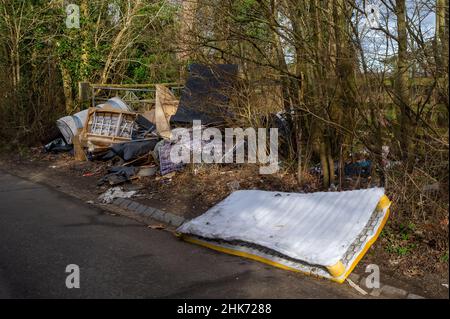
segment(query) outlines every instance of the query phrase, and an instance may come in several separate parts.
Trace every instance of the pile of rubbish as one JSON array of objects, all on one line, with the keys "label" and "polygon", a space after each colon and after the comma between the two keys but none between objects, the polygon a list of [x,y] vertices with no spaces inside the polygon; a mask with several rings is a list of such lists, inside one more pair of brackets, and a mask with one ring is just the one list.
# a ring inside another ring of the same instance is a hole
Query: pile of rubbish
[{"label": "pile of rubbish", "polygon": [[[380,233],[388,217],[390,202],[381,188],[344,192],[332,192],[308,194],[239,190],[240,186],[238,182],[228,185],[234,192],[227,198],[200,216],[182,225],[176,232],[185,240],[224,252],[254,259],[285,269],[302,272],[340,282],[344,281]],[[61,135],[44,147],[46,152],[72,152],[76,160],[109,162],[108,173],[98,180],[98,185],[108,185],[108,190],[99,197],[100,202],[107,204],[116,198],[129,198],[136,195],[136,190],[123,190],[120,185],[129,181],[158,174],[164,176],[183,169],[184,163],[171,162],[172,149],[181,141],[176,140],[177,132],[198,119],[206,126],[222,126],[226,117],[234,116],[228,106],[230,100],[227,94],[237,77],[238,69],[236,65],[222,65],[208,66],[193,64],[189,68],[190,74],[179,100],[167,85],[156,84],[154,106],[138,113],[117,96],[73,115],[63,117],[56,122]],[[365,160],[346,164],[343,171],[346,176],[369,176],[373,163]],[[276,125],[289,136],[289,122],[284,113],[277,113],[274,118]],[[203,148],[203,139],[199,142],[192,138],[184,145],[194,154]],[[320,174],[320,168],[316,166],[315,171]]]},{"label": "pile of rubbish", "polygon": [[[344,176],[349,177],[355,176],[368,177],[370,176],[373,168],[373,164],[371,160],[366,159],[362,158],[364,159],[352,160],[353,161],[343,163],[343,170],[342,172]],[[323,174],[321,164],[318,164],[310,168],[310,173],[321,176]],[[340,174],[339,169],[340,165],[339,161],[334,161],[334,173],[337,177]]]},{"label": "pile of rubbish", "polygon": [[136,112],[118,96],[111,98],[104,103],[89,108],[78,113],[60,118],[56,123],[61,134],[58,138],[52,141],[44,147],[45,152],[57,153],[62,152],[72,152],[76,160],[89,160],[110,161],[112,165],[105,176],[98,181],[99,186],[106,183],[113,186],[141,177],[154,175],[158,173],[165,175],[180,170],[184,167],[184,163],[172,163],[170,159],[170,151],[174,143],[172,130],[200,119],[205,124],[213,125],[224,121],[217,114],[228,115],[220,109],[226,107],[229,99],[224,92],[231,86],[236,78],[238,71],[237,65],[224,65],[207,66],[199,64],[192,64],[189,69],[190,73],[179,100],[166,85],[155,84],[155,102],[151,109],[143,112]]}]

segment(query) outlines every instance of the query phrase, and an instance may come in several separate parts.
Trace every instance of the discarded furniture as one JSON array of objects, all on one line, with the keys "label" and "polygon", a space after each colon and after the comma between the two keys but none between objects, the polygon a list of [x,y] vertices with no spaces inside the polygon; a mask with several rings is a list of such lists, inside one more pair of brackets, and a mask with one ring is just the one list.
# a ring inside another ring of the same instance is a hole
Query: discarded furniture
[{"label": "discarded furniture", "polygon": [[137,114],[132,112],[128,112],[114,109],[105,109],[89,108],[86,122],[82,136],[83,140],[93,144],[107,146],[115,143],[119,143],[129,141],[132,139],[132,134],[136,128],[136,124],[135,122]]},{"label": "discarded furniture", "polygon": [[[68,144],[72,144],[74,136],[76,135],[80,129],[83,129],[86,122],[89,111],[86,109],[75,114],[63,117],[57,120],[56,124],[63,136],[65,140]],[[119,97],[115,97],[108,100],[103,104],[98,105],[97,107],[100,108],[115,109],[123,111],[132,111]]]},{"label": "discarded furniture", "polygon": [[[155,103],[155,94],[156,90],[155,88],[156,84],[150,83],[146,84],[90,84],[91,94],[90,92],[91,100],[91,106],[94,107],[106,103],[112,94],[120,97],[127,105],[131,105],[134,111],[141,110],[149,110],[148,106],[153,106]],[[170,89],[170,91],[176,93],[178,96],[183,87],[180,83],[161,83],[158,85],[162,85]]]}]

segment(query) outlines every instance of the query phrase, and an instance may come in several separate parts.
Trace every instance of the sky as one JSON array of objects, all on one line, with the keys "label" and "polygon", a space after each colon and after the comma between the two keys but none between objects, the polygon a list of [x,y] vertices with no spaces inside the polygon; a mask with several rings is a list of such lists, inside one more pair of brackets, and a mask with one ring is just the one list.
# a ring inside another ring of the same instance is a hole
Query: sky
[{"label": "sky", "polygon": [[[358,24],[359,37],[360,37],[368,67],[372,69],[379,70],[386,68],[386,64],[382,63],[386,56],[394,56],[397,50],[397,46],[396,41],[386,36],[385,32],[369,27],[378,25],[387,30],[396,37],[396,25],[397,21],[394,13],[379,0],[374,0],[370,1],[366,1],[366,12],[371,12],[374,8],[374,13],[370,15],[371,19],[369,23],[363,16]],[[413,25],[418,29],[420,28],[422,34],[425,41],[433,39],[435,31],[435,20],[434,5],[435,1],[421,0],[406,0],[407,10],[407,15]],[[358,1],[360,8],[364,8],[363,1]]]}]

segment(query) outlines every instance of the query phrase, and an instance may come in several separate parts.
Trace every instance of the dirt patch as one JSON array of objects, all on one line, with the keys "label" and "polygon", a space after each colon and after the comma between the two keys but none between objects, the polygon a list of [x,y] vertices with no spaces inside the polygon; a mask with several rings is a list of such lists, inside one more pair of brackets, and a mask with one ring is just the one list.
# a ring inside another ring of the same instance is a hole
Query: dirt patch
[{"label": "dirt patch", "polygon": [[[363,274],[368,264],[377,264],[380,268],[382,276],[381,281],[391,285],[403,288],[416,294],[434,298],[449,298],[448,288],[442,285],[448,283],[448,220],[437,216],[435,220],[428,218],[422,222],[414,222],[397,212],[393,206],[391,217],[379,238],[356,268],[356,273]],[[233,191],[239,189],[252,189],[293,192],[307,192],[319,190],[320,181],[311,174],[304,186],[299,186],[293,174],[281,171],[272,175],[258,175],[259,166],[253,165],[200,165],[198,166],[188,166],[182,171],[168,177],[155,176],[151,177],[144,177],[122,185],[125,190],[139,190],[139,194],[134,200],[190,219],[200,215],[226,197]],[[106,185],[97,186],[97,181],[107,173],[108,164],[101,162],[77,162],[68,154],[51,155],[42,153],[40,149],[32,149],[28,156],[2,157],[2,168],[14,174],[34,180],[65,191],[86,201],[94,201],[111,186]]]}]

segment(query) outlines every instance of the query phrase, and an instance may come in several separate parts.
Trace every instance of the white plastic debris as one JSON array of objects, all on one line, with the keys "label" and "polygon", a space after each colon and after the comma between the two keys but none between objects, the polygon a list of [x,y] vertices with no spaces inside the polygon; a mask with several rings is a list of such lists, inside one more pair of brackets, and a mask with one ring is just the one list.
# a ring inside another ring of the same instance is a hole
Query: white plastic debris
[{"label": "white plastic debris", "polygon": [[114,199],[119,198],[130,198],[135,195],[138,191],[130,191],[126,192],[120,187],[115,187],[108,189],[106,192],[99,196],[98,200],[103,203],[107,204],[111,203]]},{"label": "white plastic debris", "polygon": [[97,106],[98,108],[102,108],[107,105],[115,109],[118,109],[124,111],[132,111],[132,109],[119,97],[114,97],[104,102],[106,103]]},{"label": "white plastic debris", "polygon": [[83,128],[88,114],[88,110],[84,110],[71,116],[66,116],[61,118],[56,121],[57,126],[64,137],[65,141],[69,144],[72,144],[73,137],[77,134],[78,130]]}]

